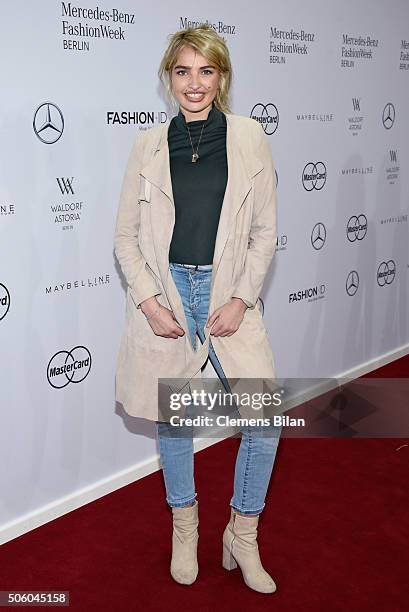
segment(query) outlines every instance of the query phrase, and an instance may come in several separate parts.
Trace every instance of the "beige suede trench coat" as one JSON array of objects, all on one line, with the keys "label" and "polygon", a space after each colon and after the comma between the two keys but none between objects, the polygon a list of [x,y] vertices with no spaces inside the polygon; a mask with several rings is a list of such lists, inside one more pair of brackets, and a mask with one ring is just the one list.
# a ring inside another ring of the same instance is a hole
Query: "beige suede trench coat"
[{"label": "beige suede trench coat", "polygon": [[[169,419],[158,418],[158,378],[185,379],[200,385],[201,368],[208,356],[211,328],[205,328],[205,342],[195,351],[191,344],[187,322],[181,298],[170,271],[168,257],[175,219],[167,137],[169,122],[137,135],[128,160],[121,191],[114,239],[115,251],[127,283],[126,316],[117,360],[116,383],[116,399],[129,415],[155,421]],[[209,314],[235,296],[242,298],[248,306],[239,329],[230,336],[212,336],[211,341],[230,385],[245,382],[245,379],[275,379],[274,359],[261,312],[258,298],[276,246],[276,187],[274,165],[267,139],[260,124],[252,118],[226,113],[227,125],[226,145],[227,149],[228,177],[216,238],[213,262]],[[141,302],[155,294],[159,303],[171,309],[186,334],[175,339],[154,334],[140,307]]]}]

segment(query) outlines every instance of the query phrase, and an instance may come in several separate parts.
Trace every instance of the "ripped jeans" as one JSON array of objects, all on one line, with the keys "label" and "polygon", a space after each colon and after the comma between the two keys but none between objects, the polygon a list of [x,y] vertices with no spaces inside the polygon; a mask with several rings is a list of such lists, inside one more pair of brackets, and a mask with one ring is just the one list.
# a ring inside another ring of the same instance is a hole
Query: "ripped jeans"
[{"label": "ripped jeans", "polygon": [[[282,427],[283,426],[270,426],[268,433],[264,436],[265,427],[244,426],[241,430],[241,440],[235,465],[233,496],[230,501],[230,506],[241,514],[250,515],[258,515],[264,508],[266,495],[271,476]],[[193,436],[172,437],[169,432],[170,423],[156,421],[160,456],[166,491],[166,500],[170,507],[182,507],[190,505],[195,501],[197,494],[195,490]],[[203,344],[205,338],[204,330],[209,314],[209,304],[212,273],[212,264],[195,266],[170,262],[169,267],[176,286],[180,294],[188,324],[192,345],[196,351],[196,333]],[[209,347],[209,358],[220,379],[226,379],[210,340]]]}]

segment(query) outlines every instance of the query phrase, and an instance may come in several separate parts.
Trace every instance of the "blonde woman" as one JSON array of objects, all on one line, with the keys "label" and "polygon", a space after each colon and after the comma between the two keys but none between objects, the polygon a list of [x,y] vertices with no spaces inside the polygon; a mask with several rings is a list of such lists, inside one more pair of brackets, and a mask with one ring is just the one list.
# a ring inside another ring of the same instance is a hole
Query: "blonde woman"
[{"label": "blonde woman", "polygon": [[[228,50],[224,40],[205,25],[176,32],[171,37],[159,68],[159,76],[177,109],[170,123],[150,129],[136,139],[129,158],[122,187],[115,236],[115,251],[127,281],[126,321],[118,359],[116,396],[130,415],[155,420],[168,504],[172,508],[173,524],[171,575],[178,583],[190,585],[197,579],[198,503],[194,481],[193,440],[188,427],[174,435],[168,418],[162,420],[158,410],[158,378],[194,378],[209,358],[226,389],[230,391],[229,378],[275,378],[273,355],[264,324],[258,298],[275,249],[276,235],[276,200],[274,167],[266,137],[258,121],[231,113],[229,102],[232,69]],[[276,590],[276,583],[262,565],[257,544],[257,529],[273,467],[281,428],[244,426],[236,462],[230,517],[222,538],[222,565],[228,570],[240,567],[245,583],[256,591],[269,594]]]}]

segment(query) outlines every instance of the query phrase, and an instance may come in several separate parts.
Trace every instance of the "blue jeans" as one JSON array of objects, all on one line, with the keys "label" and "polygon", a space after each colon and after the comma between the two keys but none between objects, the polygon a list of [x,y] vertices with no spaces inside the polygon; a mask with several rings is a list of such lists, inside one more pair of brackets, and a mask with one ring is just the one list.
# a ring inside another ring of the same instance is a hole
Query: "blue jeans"
[{"label": "blue jeans", "polygon": [[[271,475],[282,427],[271,426],[265,433],[266,427],[246,427],[241,428],[242,435],[235,466],[233,495],[229,505],[241,514],[256,515],[262,511],[265,505],[265,499]],[[170,507],[184,507],[193,503],[197,495],[194,480],[193,437],[172,437],[169,433],[169,423],[157,422],[158,441],[166,491],[166,500]],[[169,268],[182,300],[189,328],[189,333],[193,348],[196,350],[196,333],[203,344],[205,338],[204,330],[209,314],[210,289],[212,276],[212,265],[199,265],[197,269],[176,263],[170,263]],[[209,358],[220,379],[227,381],[223,370],[210,341],[209,346]]]}]

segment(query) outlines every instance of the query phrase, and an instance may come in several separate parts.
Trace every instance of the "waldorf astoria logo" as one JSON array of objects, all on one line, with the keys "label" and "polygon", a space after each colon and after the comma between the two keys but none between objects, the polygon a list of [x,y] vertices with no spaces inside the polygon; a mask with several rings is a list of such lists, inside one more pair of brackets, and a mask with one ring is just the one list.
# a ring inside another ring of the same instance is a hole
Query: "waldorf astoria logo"
[{"label": "waldorf astoria logo", "polygon": [[277,107],[272,103],[262,104],[264,103],[256,103],[253,107],[250,114],[251,118],[256,120],[260,123],[263,128],[264,132],[268,135],[272,135],[277,130],[279,122],[279,115]]},{"label": "waldorf astoria logo", "polygon": [[107,125],[135,125],[139,127],[139,129],[145,130],[156,125],[164,123],[167,121],[167,114],[164,110],[156,111],[152,110],[132,111],[115,111],[111,110],[106,112],[106,121]]},{"label": "waldorf astoria logo", "polygon": [[73,175],[72,176],[56,177],[56,182],[57,188],[56,192],[62,199],[56,197],[55,201],[50,204],[51,217],[55,226],[63,230],[72,230],[77,227],[81,220],[85,205],[84,201],[77,196],[75,192],[74,179]]},{"label": "waldorf astoria logo", "polygon": [[0,283],[0,321],[5,318],[9,310],[10,306],[10,294],[6,286],[2,283]]},{"label": "waldorf astoria logo", "polygon": [[66,387],[69,383],[81,383],[88,375],[91,368],[91,355],[89,350],[84,346],[76,346],[69,351],[65,350],[59,351],[52,356],[47,366],[47,379],[52,388],[59,389]]},{"label": "waldorf astoria logo", "polygon": [[351,98],[351,103],[353,114],[347,118],[347,124],[349,132],[352,136],[356,136],[360,134],[362,130],[364,123],[364,116],[362,113],[361,106],[362,108],[361,98],[355,97]]},{"label": "waldorf astoria logo", "polygon": [[58,106],[51,102],[44,102],[38,106],[34,113],[33,122],[33,130],[38,139],[45,144],[53,144],[60,139],[64,130],[64,118],[62,112]]},{"label": "waldorf astoria logo", "polygon": [[399,172],[400,170],[397,152],[396,148],[393,150],[389,150],[389,154],[387,155],[385,171],[386,175],[386,180],[389,184],[393,185],[399,178]]},{"label": "waldorf astoria logo", "polygon": [[74,194],[73,183],[74,177],[60,177],[62,178],[57,178],[57,182],[59,186],[62,195],[69,194],[75,195]]}]

